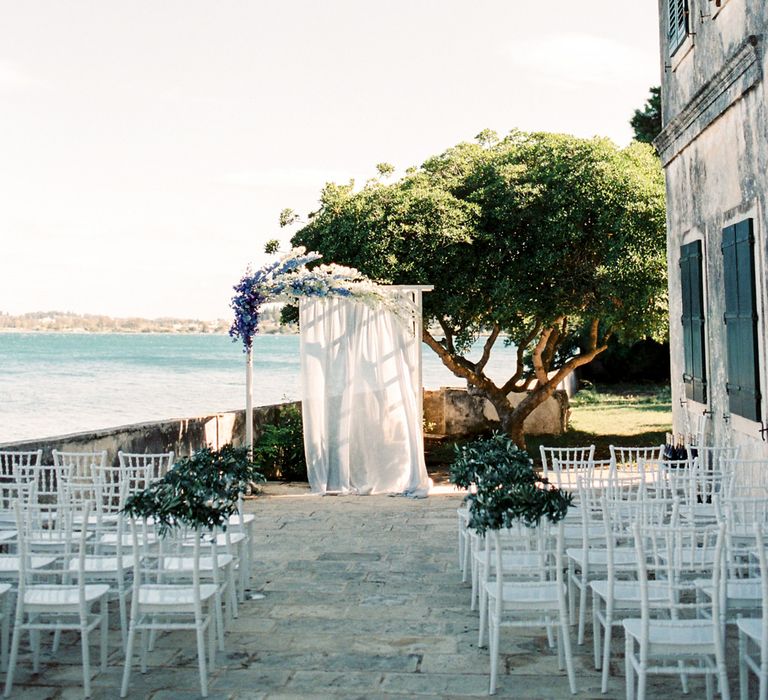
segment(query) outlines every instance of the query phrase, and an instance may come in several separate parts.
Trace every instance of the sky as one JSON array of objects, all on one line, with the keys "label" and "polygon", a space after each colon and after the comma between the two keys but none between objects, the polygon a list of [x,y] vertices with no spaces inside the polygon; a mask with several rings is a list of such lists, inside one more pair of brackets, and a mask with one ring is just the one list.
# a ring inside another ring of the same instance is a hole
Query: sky
[{"label": "sky", "polygon": [[490,127],[503,135],[513,128],[608,136],[623,146],[632,138],[628,121],[659,79],[657,3],[634,0],[547,0],[386,0],[162,0],[0,0],[0,312],[17,313],[47,310],[141,317],[228,318],[232,288],[248,266],[265,263],[264,242],[279,237],[287,250],[289,233],[278,227],[279,212],[287,206],[304,215],[317,208],[320,191],[326,181],[365,183],[379,162],[393,163],[398,173]]}]

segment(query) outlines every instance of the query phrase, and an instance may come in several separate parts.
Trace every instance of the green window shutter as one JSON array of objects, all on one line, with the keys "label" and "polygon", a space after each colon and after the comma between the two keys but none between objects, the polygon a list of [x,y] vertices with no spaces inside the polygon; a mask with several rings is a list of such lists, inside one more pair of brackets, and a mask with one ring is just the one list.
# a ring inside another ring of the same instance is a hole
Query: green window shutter
[{"label": "green window shutter", "polygon": [[667,0],[668,14],[668,39],[669,55],[672,56],[680,47],[688,35],[689,31],[689,15],[688,0]]},{"label": "green window shutter", "polygon": [[723,241],[722,245],[724,273],[726,342],[728,359],[727,363],[728,373],[727,391],[729,399],[729,408],[732,413],[757,421],[761,420],[761,405],[757,326],[757,306],[755,280],[753,219],[749,219],[723,229]]},{"label": "green window shutter", "polygon": [[705,320],[703,299],[702,244],[700,240],[681,246],[680,267],[681,271],[683,343],[684,349],[684,372],[683,377],[686,397],[703,403],[707,402],[707,391],[705,349]]}]

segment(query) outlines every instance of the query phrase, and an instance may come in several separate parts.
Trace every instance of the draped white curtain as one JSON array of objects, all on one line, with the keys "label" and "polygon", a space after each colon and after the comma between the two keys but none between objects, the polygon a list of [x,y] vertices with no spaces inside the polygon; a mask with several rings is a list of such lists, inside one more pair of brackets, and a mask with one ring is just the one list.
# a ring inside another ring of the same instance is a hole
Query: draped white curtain
[{"label": "draped white curtain", "polygon": [[430,484],[424,463],[422,427],[418,398],[421,386],[414,386],[413,365],[414,337],[404,321],[385,308],[374,308],[349,298],[307,298],[300,301],[301,356],[304,439],[309,481],[313,492],[370,493],[403,493],[414,496],[426,496]]}]

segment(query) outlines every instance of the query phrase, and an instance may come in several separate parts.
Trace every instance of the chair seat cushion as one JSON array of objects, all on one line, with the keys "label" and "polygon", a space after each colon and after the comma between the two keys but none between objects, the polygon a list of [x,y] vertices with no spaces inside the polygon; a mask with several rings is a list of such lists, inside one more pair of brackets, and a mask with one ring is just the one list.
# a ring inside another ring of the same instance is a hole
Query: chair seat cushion
[{"label": "chair seat cushion", "polygon": [[[163,557],[163,570],[173,572],[193,572],[194,558],[181,556]],[[226,554],[221,554],[216,556],[216,564],[219,569],[225,568],[231,564],[234,556]],[[213,570],[213,557],[199,557],[199,571],[204,572]]]},{"label": "chair seat cushion", "polygon": [[[636,564],[637,559],[634,547],[619,547],[615,548],[613,557],[614,565],[623,566],[632,565]],[[607,566],[608,560],[608,549],[592,548],[587,551],[589,564],[603,567]],[[566,553],[567,557],[580,565],[585,564],[585,550],[582,548],[567,548]]]},{"label": "chair seat cushion", "polygon": [[[19,557],[15,555],[0,555],[0,575],[11,574],[18,575],[20,566]],[[56,561],[57,557],[53,556],[33,555],[28,560],[29,566],[33,569],[42,569],[50,566]]]},{"label": "chair seat cushion", "polygon": [[[160,584],[156,585],[140,585],[138,597],[140,605],[156,605],[165,606],[171,611],[174,606],[188,606],[194,604],[194,590],[192,586],[186,585]],[[201,601],[208,600],[217,593],[217,587],[213,584],[201,584],[199,588]]]},{"label": "chair seat cushion", "polygon": [[[714,653],[714,627],[711,620],[651,620],[649,624],[649,654],[656,656],[672,655],[678,657],[687,655],[694,656]],[[635,618],[623,619],[623,626],[626,634],[639,641],[642,633],[642,620]]]},{"label": "chair seat cushion", "polygon": [[[64,585],[49,586],[41,585],[27,587],[24,593],[24,604],[29,605],[42,605],[54,607],[77,606],[80,599],[78,586]],[[100,598],[108,593],[110,587],[105,584],[84,585],[86,602],[91,602]]]},{"label": "chair seat cushion", "polygon": [[762,619],[758,618],[741,618],[737,620],[737,625],[739,630],[755,641],[759,643],[762,637]]},{"label": "chair seat cushion", "polygon": [[[618,608],[635,607],[639,609],[641,597],[639,583],[631,581],[615,581],[613,588],[614,605]],[[649,604],[661,604],[669,601],[669,588],[664,582],[649,581],[648,586]],[[610,592],[608,580],[597,580],[590,582],[590,586],[597,595],[604,600],[608,599]]]},{"label": "chair seat cushion", "polygon": [[[517,604],[528,606],[534,604],[558,604],[558,582],[536,581],[528,581],[526,582],[503,582],[502,597],[503,603],[512,605]],[[486,589],[489,599],[495,600],[497,588],[495,581],[486,583]],[[565,590],[565,584],[560,584],[564,594]]]},{"label": "chair seat cushion", "polygon": [[[86,573],[92,574],[99,573],[118,573],[118,561],[117,557],[108,556],[87,556],[84,563]],[[122,559],[122,569],[132,569],[135,565],[135,558],[131,556],[124,556]],[[68,569],[72,572],[77,572],[79,569],[77,558],[70,561]]]}]

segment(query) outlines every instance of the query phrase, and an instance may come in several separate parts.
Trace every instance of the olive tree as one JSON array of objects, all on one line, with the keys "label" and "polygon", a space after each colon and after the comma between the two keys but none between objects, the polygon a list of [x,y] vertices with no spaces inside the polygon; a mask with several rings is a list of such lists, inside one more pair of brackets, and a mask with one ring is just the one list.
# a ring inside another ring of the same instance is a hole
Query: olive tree
[{"label": "olive tree", "polygon": [[[318,209],[294,235],[291,243],[320,251],[328,260],[356,267],[370,277],[391,284],[434,284],[434,291],[425,295],[423,339],[449,370],[467,382],[469,391],[488,400],[495,407],[502,427],[520,447],[525,447],[524,420],[570,373],[602,352],[611,336],[634,337],[663,334],[666,315],[666,275],[664,185],[659,162],[650,146],[636,142],[621,150],[608,139],[581,139],[561,134],[513,132],[502,140],[486,130],[475,141],[456,145],[389,184],[375,178],[356,191],[353,183],[325,185]],[[485,371],[495,346],[504,341],[516,347],[516,362],[503,382],[494,382]],[[468,350],[482,337],[481,357],[470,360]],[[514,408],[508,398],[512,392],[524,395]]]}]

